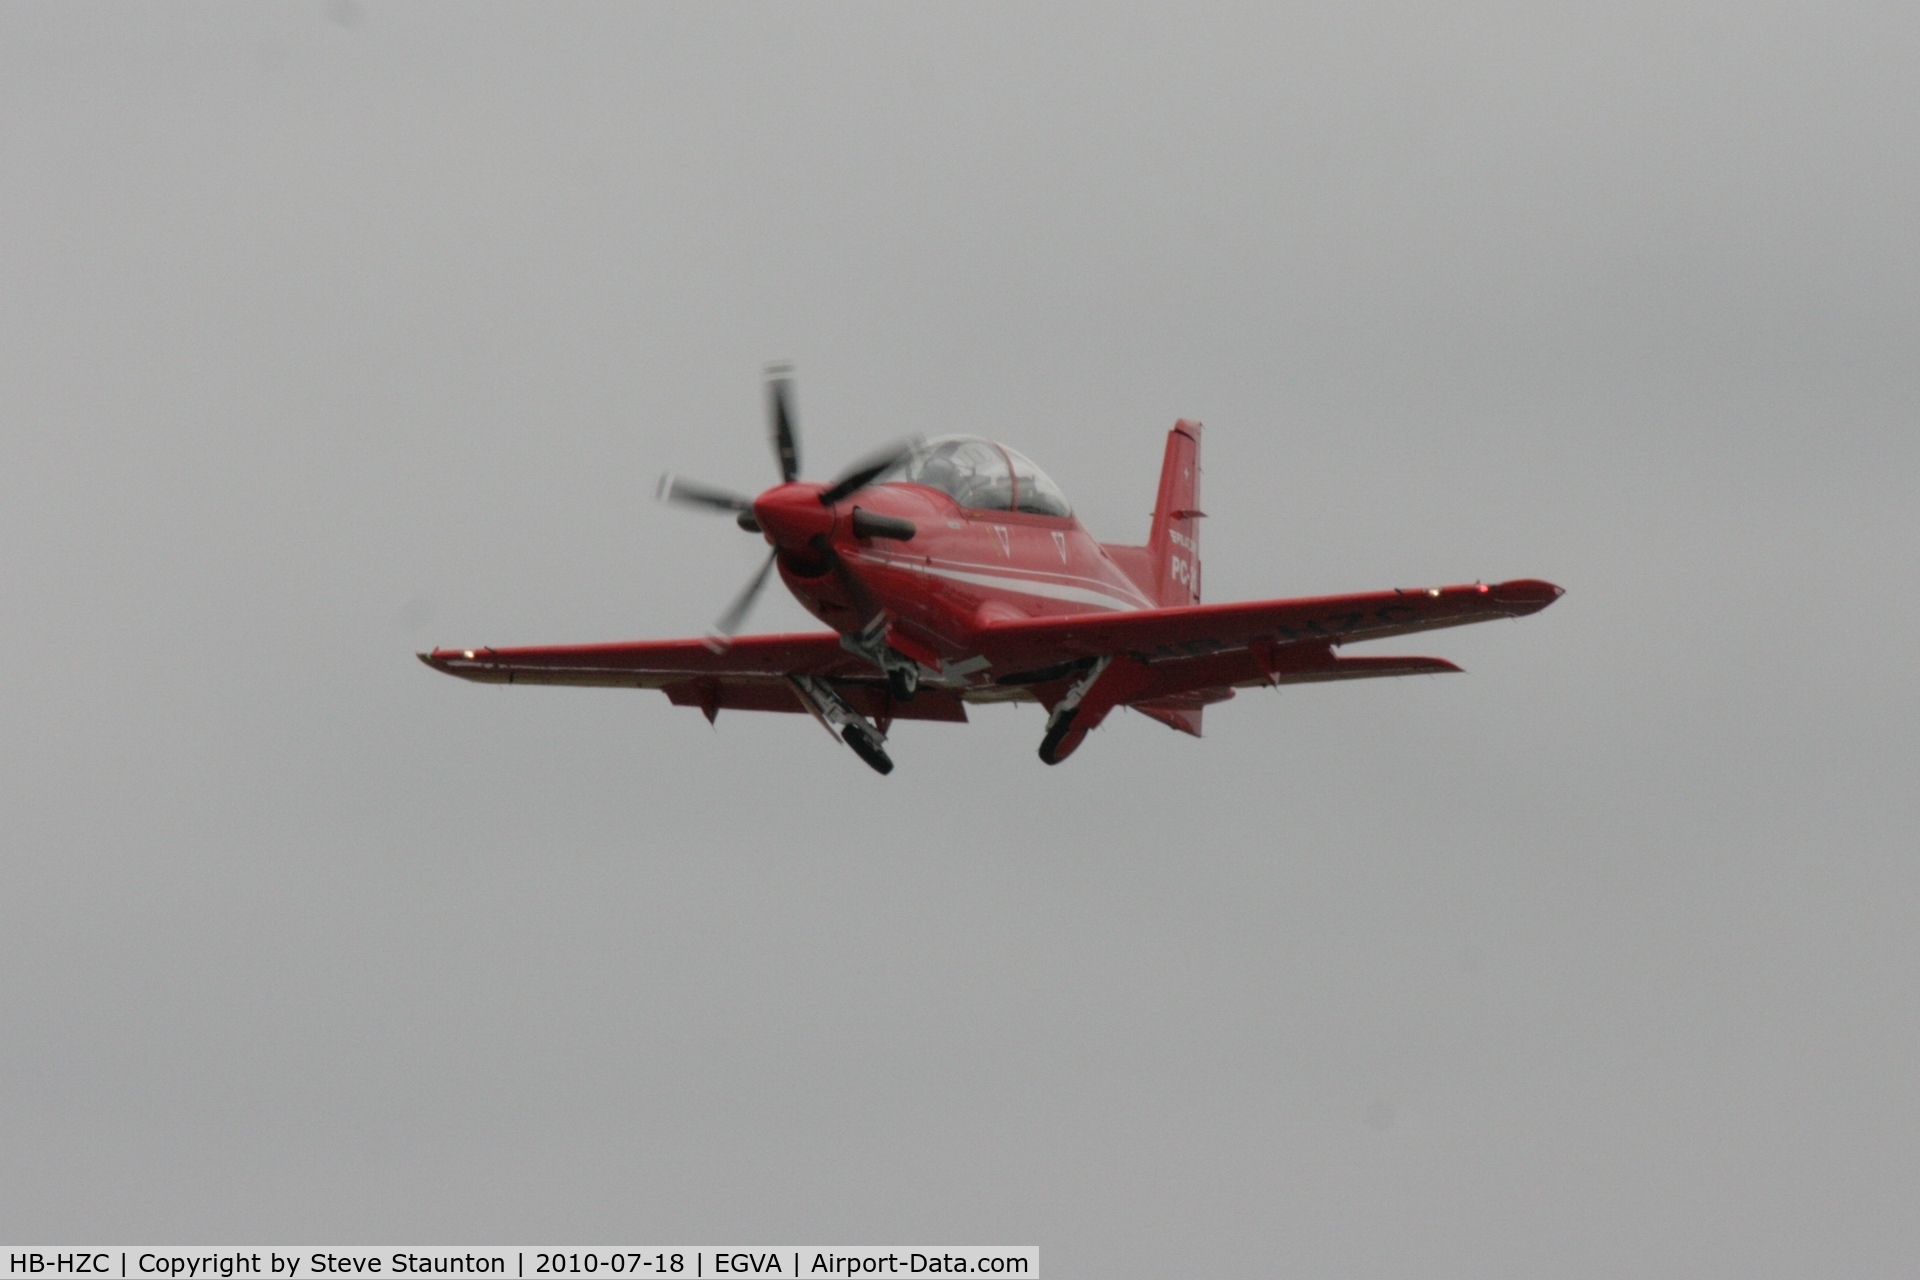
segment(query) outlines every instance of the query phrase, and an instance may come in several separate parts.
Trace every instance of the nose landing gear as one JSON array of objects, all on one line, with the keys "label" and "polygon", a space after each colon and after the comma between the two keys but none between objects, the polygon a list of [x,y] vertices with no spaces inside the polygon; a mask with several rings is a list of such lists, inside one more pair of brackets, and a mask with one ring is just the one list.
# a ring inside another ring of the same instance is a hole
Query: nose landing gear
[{"label": "nose landing gear", "polygon": [[871,663],[884,673],[893,701],[905,703],[912,700],[920,685],[921,662],[895,649],[888,641],[888,621],[885,614],[876,612],[870,621],[859,632],[843,636],[841,642],[843,647]]},{"label": "nose landing gear", "polygon": [[919,688],[919,672],[918,663],[889,651],[889,657],[898,661],[889,661],[885,667],[890,693],[895,701],[904,703],[912,700]]}]

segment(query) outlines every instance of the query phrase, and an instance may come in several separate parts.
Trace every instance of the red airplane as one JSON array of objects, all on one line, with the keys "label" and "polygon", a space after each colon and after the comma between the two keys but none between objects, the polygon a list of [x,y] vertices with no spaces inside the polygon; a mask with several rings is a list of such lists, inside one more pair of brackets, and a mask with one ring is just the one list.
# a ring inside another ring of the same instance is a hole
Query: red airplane
[{"label": "red airplane", "polygon": [[[1182,420],[1169,432],[1149,538],[1143,547],[1099,543],[1079,524],[1060,489],[1030,461],[1007,446],[964,435],[901,443],[857,463],[829,485],[802,481],[788,367],[775,365],[768,372],[771,434],[782,482],[754,498],[664,475],[658,496],[667,501],[724,512],[772,547],[766,561],[706,638],[556,647],[437,649],[417,656],[441,672],[480,682],[652,688],[714,720],[722,709],[810,713],[882,775],[894,767],[882,744],[896,718],[965,722],[967,703],[1039,702],[1049,713],[1038,755],[1050,766],[1064,760],[1115,706],[1126,705],[1177,730],[1200,737],[1203,709],[1244,687],[1460,671],[1452,662],[1431,657],[1335,656],[1348,643],[1538,612],[1563,594],[1561,587],[1534,579],[1338,596],[1202,605],[1198,540],[1201,425]],[[794,597],[831,631],[733,638],[775,566]]]}]

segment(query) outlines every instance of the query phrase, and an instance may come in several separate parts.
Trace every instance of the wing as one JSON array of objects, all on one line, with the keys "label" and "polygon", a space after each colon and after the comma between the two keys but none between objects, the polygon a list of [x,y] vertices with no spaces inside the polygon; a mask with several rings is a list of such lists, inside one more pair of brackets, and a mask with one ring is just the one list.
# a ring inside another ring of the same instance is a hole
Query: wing
[{"label": "wing", "polygon": [[[1502,583],[1398,590],[1368,594],[1220,604],[995,622],[982,629],[977,638],[981,653],[991,661],[1003,684],[1027,683],[1017,673],[1053,674],[1078,660],[1124,653],[1148,664],[1173,663],[1214,655],[1245,653],[1253,665],[1252,676],[1271,675],[1288,666],[1287,651],[1324,652],[1331,646],[1535,613],[1562,595],[1562,588],[1534,579]],[[1430,659],[1339,659],[1341,675],[1323,674],[1316,678],[1346,678],[1346,674],[1404,674],[1348,664],[1426,662]],[[1324,662],[1302,664],[1324,669]]]},{"label": "wing", "polygon": [[445,673],[477,682],[661,689],[674,704],[700,707],[711,719],[722,709],[802,712],[808,709],[789,680],[797,674],[829,681],[855,709],[877,720],[900,719],[966,720],[959,697],[939,690],[925,689],[909,703],[895,704],[888,695],[884,678],[873,666],[844,649],[836,632],[741,637],[717,653],[703,640],[641,641],[591,645],[511,648],[439,649],[418,655],[425,664]]},{"label": "wing", "polygon": [[1562,589],[1546,582],[1523,580],[1500,584],[1402,590],[1361,595],[1250,602],[1043,619],[1024,619],[990,625],[979,637],[980,648],[998,674],[991,690],[968,691],[969,700],[1033,698],[1052,709],[1101,657],[1125,658],[1131,690],[1124,702],[1171,727],[1199,736],[1204,706],[1232,697],[1240,687],[1457,672],[1461,669],[1440,658],[1390,656],[1340,657],[1333,652],[1336,645],[1537,612],[1558,598]]}]

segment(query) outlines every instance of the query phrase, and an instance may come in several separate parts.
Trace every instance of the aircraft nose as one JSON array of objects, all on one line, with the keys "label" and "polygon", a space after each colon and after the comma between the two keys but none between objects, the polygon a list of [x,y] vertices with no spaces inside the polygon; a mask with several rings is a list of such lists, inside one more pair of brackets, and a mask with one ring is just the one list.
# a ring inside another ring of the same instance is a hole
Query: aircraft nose
[{"label": "aircraft nose", "polygon": [[823,486],[815,484],[793,483],[773,487],[753,501],[753,516],[771,542],[782,548],[797,548],[809,545],[815,537],[830,534],[836,521],[833,510],[822,505],[819,498]]}]

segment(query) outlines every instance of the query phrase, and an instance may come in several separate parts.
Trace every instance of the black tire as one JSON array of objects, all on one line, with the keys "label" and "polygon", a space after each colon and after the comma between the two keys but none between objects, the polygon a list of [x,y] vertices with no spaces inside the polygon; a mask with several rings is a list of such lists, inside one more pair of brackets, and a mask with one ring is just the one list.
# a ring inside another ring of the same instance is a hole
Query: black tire
[{"label": "black tire", "polygon": [[1038,752],[1040,759],[1049,766],[1056,765],[1059,761],[1055,753],[1072,728],[1078,713],[1078,708],[1066,712],[1059,720],[1051,725],[1044,736]]},{"label": "black tire", "polygon": [[893,768],[893,763],[879,743],[868,738],[859,725],[847,725],[842,732],[843,739],[865,763],[883,776],[889,774]]}]

